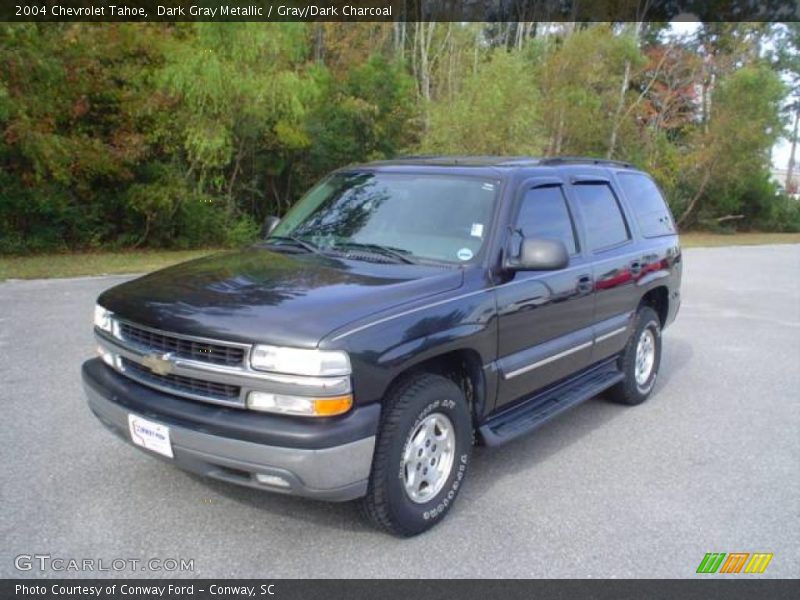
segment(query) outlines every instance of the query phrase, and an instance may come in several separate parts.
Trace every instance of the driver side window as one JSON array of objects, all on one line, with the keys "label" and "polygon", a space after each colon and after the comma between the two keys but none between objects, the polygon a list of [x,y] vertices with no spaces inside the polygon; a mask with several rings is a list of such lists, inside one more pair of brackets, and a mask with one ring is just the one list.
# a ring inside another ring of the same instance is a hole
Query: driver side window
[{"label": "driver side window", "polygon": [[526,238],[537,238],[563,241],[569,254],[574,256],[577,252],[577,247],[574,226],[561,185],[552,185],[529,189],[522,200],[517,220],[517,226]]}]

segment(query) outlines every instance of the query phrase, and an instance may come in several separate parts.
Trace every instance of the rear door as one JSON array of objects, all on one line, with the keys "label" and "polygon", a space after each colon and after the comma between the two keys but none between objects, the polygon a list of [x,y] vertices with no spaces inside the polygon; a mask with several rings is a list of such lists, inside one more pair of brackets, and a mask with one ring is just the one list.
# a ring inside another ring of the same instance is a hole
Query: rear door
[{"label": "rear door", "polygon": [[643,265],[641,251],[634,242],[634,236],[612,182],[608,179],[593,175],[585,177],[573,177],[570,189],[583,224],[586,252],[591,257],[595,291],[594,345],[592,363],[610,356],[623,349],[627,340],[629,329],[639,296],[636,281],[641,274]]},{"label": "rear door", "polygon": [[517,272],[512,280],[496,288],[498,308],[500,381],[498,388],[498,406],[512,402],[571,374],[588,365],[591,357],[593,301],[592,267],[579,244],[573,212],[564,189],[565,182],[557,177],[529,179],[521,187],[517,198],[513,226],[527,238],[561,239],[570,253],[570,265],[563,270],[544,272]]}]

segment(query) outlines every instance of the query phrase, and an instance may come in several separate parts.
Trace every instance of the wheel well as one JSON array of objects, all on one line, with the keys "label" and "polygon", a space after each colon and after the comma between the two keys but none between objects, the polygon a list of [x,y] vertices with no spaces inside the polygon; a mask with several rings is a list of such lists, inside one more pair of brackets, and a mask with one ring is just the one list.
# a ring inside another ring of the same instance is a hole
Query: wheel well
[{"label": "wheel well", "polygon": [[645,305],[650,306],[656,312],[659,318],[662,329],[665,325],[668,317],[669,306],[668,289],[664,286],[659,286],[647,292],[642,298],[640,302],[640,306]]},{"label": "wheel well", "polygon": [[463,349],[449,352],[435,356],[413,366],[395,377],[387,389],[391,390],[400,382],[421,373],[432,373],[448,378],[461,388],[468,402],[473,420],[482,412],[486,399],[486,388],[482,361],[479,354],[475,350]]}]

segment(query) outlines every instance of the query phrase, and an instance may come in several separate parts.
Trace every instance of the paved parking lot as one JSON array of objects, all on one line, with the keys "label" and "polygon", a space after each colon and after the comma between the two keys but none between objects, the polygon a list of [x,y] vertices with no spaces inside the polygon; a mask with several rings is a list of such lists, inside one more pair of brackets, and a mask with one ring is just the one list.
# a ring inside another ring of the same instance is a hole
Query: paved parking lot
[{"label": "paved parking lot", "polygon": [[[14,556],[38,553],[69,559],[194,558],[194,573],[120,572],[125,576],[288,577],[691,577],[706,552],[774,552],[764,576],[800,577],[800,245],[687,250],[685,254],[684,303],[676,324],[665,332],[662,372],[654,397],[638,408],[625,408],[594,399],[523,439],[497,449],[477,448],[468,484],[449,517],[430,533],[408,540],[394,539],[363,524],[354,505],[333,505],[266,494],[210,481],[178,471],[123,444],[98,424],[86,407],[79,380],[79,364],[93,353],[90,320],[96,294],[125,278],[115,277],[0,283],[0,454],[0,577],[40,575],[37,571],[17,572]],[[73,576],[77,573],[47,572],[44,576]]]}]

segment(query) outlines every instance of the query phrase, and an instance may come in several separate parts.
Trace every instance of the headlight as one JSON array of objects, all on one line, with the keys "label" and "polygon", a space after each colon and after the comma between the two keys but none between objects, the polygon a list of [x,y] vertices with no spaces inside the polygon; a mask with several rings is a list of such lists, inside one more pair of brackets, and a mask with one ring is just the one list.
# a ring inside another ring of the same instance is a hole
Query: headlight
[{"label": "headlight", "polygon": [[100,305],[96,305],[94,312],[94,326],[109,333],[112,333],[112,313],[108,311]]},{"label": "headlight", "polygon": [[338,351],[325,351],[314,349],[303,349],[262,345],[255,345],[251,355],[251,365],[254,369],[286,374],[313,376],[326,376],[349,375],[351,371],[349,357],[346,352]]}]

